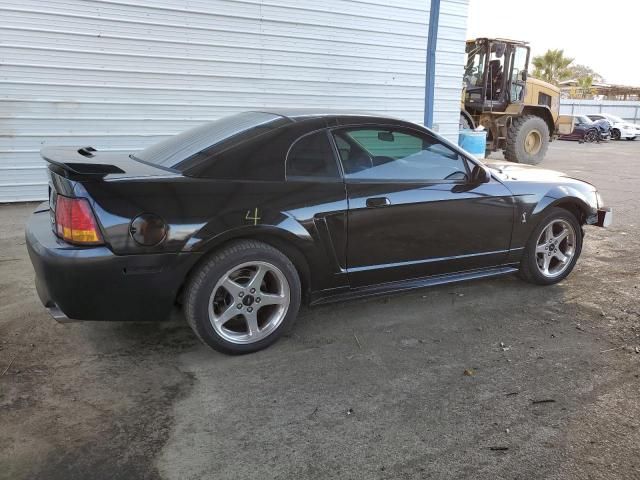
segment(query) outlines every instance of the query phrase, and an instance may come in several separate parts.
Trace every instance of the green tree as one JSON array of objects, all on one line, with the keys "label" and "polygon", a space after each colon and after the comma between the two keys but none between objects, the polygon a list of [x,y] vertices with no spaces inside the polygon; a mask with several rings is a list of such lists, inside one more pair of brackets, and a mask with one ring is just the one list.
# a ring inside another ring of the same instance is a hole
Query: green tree
[{"label": "green tree", "polygon": [[578,88],[582,96],[582,98],[586,98],[590,94],[592,85],[593,83],[593,78],[590,76],[587,76],[577,79],[578,84]]},{"label": "green tree", "polygon": [[542,55],[535,56],[532,61],[534,68],[533,76],[540,79],[557,85],[561,81],[571,78],[571,70],[569,67],[574,59],[565,57],[563,49],[550,49]]},{"label": "green tree", "polygon": [[600,74],[596,72],[591,68],[587,66],[579,64],[574,64],[569,67],[573,79],[579,80],[586,77],[590,77],[592,80],[592,82],[600,83],[604,81],[604,78]]}]

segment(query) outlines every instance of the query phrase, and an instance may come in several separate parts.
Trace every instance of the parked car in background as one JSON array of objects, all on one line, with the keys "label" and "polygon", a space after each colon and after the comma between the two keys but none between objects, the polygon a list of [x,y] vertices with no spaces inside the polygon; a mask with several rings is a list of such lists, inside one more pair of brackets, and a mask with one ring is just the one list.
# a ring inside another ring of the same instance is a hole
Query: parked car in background
[{"label": "parked car in background", "polygon": [[41,154],[48,163],[49,200],[38,207],[26,227],[27,247],[36,272],[37,291],[45,307],[58,319],[111,320],[160,320],[169,318],[175,304],[182,305],[189,324],[200,339],[213,348],[231,354],[257,351],[273,343],[294,322],[301,302],[316,304],[518,272],[525,281],[541,285],[557,284],[571,272],[581,253],[584,224],[608,226],[612,216],[593,185],[554,171],[506,162],[483,163],[421,125],[382,116],[314,111],[245,112],[204,124],[131,154],[98,151],[91,147],[46,147]]},{"label": "parked car in background", "polygon": [[611,125],[611,135],[612,139],[617,140],[624,138],[628,140],[635,140],[636,137],[640,135],[640,125],[636,125],[625,120],[617,116],[604,113],[600,113],[596,114],[590,114],[586,116],[593,121],[607,120]]},{"label": "parked car in background", "polygon": [[575,140],[589,142],[593,142],[598,140],[600,135],[599,127],[586,115],[573,115],[574,121],[574,126],[573,130],[570,134],[560,135],[558,138],[562,140]]},{"label": "parked car in background", "polygon": [[597,127],[598,137],[594,140],[598,142],[603,141],[609,141],[611,138],[611,134],[612,128],[611,123],[607,120],[596,120],[592,123]]}]

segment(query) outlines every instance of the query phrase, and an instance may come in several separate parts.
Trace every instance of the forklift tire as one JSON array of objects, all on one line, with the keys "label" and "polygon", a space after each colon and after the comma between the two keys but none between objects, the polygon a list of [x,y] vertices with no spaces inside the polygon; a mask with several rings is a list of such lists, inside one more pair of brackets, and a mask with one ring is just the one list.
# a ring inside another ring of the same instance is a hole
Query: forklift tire
[{"label": "forklift tire", "polygon": [[508,130],[506,146],[504,153],[505,159],[512,162],[534,165],[538,164],[543,160],[549,145],[549,129],[546,122],[540,117],[533,115],[525,115],[513,120]]}]

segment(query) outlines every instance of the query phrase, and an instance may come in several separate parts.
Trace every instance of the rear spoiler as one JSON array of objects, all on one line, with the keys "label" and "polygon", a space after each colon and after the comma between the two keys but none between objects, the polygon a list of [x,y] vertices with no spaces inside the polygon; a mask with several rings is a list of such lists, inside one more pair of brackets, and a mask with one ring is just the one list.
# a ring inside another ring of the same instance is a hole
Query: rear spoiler
[{"label": "rear spoiler", "polygon": [[91,146],[79,148],[69,147],[46,147],[41,150],[41,155],[44,160],[66,172],[77,175],[86,176],[102,177],[111,174],[119,174],[126,173],[122,169],[115,165],[101,162],[94,158],[94,154],[97,150]]}]

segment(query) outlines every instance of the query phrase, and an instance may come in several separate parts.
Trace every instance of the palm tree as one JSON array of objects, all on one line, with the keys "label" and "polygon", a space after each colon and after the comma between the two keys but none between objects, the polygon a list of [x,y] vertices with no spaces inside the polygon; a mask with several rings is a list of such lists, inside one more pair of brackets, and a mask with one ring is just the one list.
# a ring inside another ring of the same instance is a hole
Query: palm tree
[{"label": "palm tree", "polygon": [[580,90],[581,90],[582,98],[586,98],[589,94],[591,92],[591,88],[593,83],[593,79],[591,76],[588,76],[577,79],[577,83]]},{"label": "palm tree", "polygon": [[567,79],[571,76],[571,72],[569,65],[573,62],[573,58],[564,57],[564,49],[549,49],[544,54],[533,58],[532,63],[535,68],[533,76],[540,79],[557,85],[561,81]]}]

